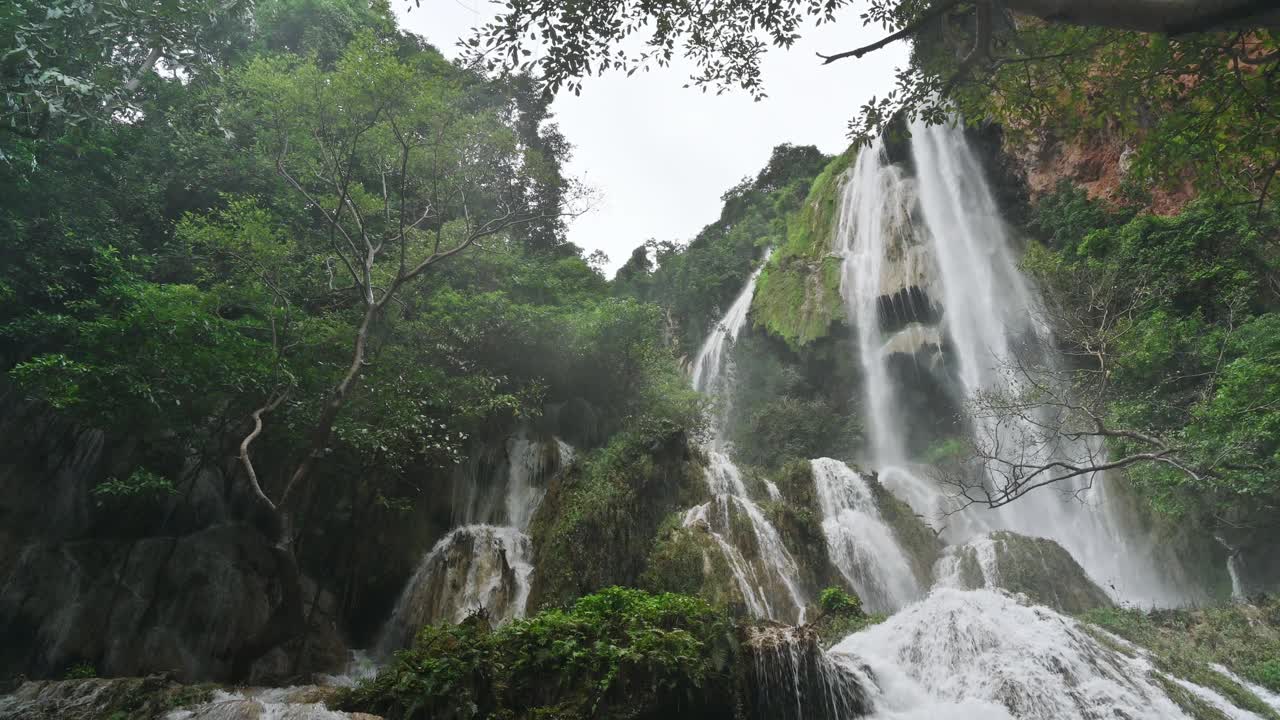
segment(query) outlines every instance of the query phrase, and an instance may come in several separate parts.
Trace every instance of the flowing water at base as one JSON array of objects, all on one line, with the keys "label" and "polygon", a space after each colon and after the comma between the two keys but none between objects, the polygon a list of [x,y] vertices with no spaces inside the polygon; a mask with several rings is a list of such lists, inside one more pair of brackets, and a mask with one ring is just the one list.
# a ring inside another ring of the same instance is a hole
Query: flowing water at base
[{"label": "flowing water at base", "polygon": [[[1132,720],[1164,720],[1187,717],[1152,678],[1153,666],[1138,651],[1128,655],[1101,642],[1070,618],[1043,607],[1025,605],[1009,594],[989,590],[965,591],[938,588],[920,603],[908,606],[879,625],[850,636],[834,647],[830,653],[852,669],[868,668],[875,685],[870,697],[875,709],[872,717],[888,720],[951,718],[958,720],[995,720],[1014,717],[1024,720],[1055,720],[1121,718]],[[1196,686],[1196,693],[1227,702],[1211,690]]]}]

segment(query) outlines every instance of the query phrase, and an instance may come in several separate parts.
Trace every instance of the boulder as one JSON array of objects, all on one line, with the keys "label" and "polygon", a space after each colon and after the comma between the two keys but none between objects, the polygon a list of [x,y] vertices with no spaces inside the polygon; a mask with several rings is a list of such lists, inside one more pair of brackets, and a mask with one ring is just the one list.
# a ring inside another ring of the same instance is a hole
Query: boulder
[{"label": "boulder", "polygon": [[1114,606],[1113,601],[1086,573],[1070,554],[1053,540],[1027,536],[1005,531],[998,531],[972,539],[963,545],[949,547],[935,566],[936,586],[964,589],[997,588],[1025,595],[1033,601],[1067,613],[1077,613],[1096,608]]}]

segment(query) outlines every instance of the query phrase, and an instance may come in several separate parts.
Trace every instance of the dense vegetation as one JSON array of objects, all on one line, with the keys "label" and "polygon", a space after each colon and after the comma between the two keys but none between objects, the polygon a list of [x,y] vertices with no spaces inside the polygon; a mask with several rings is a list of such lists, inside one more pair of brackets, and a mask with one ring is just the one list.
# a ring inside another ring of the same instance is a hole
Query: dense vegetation
[{"label": "dense vegetation", "polygon": [[[839,294],[838,259],[829,254],[842,178],[858,147],[832,158],[809,146],[780,145],[760,172],[725,192],[722,216],[687,243],[653,240],[637,249],[611,282],[564,234],[576,197],[562,167],[569,154],[538,81],[449,61],[417,37],[400,32],[386,3],[340,0],[125,4],[18,3],[0,12],[0,38],[17,50],[0,57],[0,397],[46,418],[104,432],[125,460],[90,489],[92,502],[112,517],[91,532],[133,538],[176,535],[164,502],[195,487],[201,471],[218,468],[233,516],[217,520],[263,537],[295,566],[279,580],[291,612],[250,645],[250,661],[301,637],[326,594],[349,639],[368,640],[419,554],[453,525],[447,494],[464,462],[526,427],[568,440],[580,454],[552,478],[528,533],[537,564],[527,618],[493,629],[482,611],[459,625],[426,626],[383,674],[345,696],[345,707],[395,717],[730,717],[748,695],[742,594],[708,528],[687,525],[683,511],[706,500],[707,400],[690,389],[683,368],[754,270],[762,269],[748,325],[730,349],[737,389],[721,422],[752,498],[790,551],[817,620],[803,631],[827,644],[874,623],[830,563],[809,458],[857,459],[864,446],[863,394]],[[1058,401],[1068,419],[1059,432],[1106,441],[1161,533],[1171,525],[1266,549],[1280,539],[1280,257],[1276,249],[1276,80],[1280,59],[1271,31],[1165,35],[1024,19],[991,33],[991,3],[874,2],[866,19],[957,45],[971,37],[1012,54],[960,67],[984,83],[945,78],[955,59],[921,52],[895,96],[870,104],[854,139],[889,123],[888,110],[903,107],[934,117],[959,107],[973,122],[999,120],[1013,150],[1044,134],[1057,143],[1124,136],[1127,170],[1113,198],[1093,199],[1069,182],[1027,207],[1025,268],[1039,283],[1067,368],[1023,368],[1054,375],[1036,401]],[[1255,607],[1151,614],[1107,607],[1084,619],[1152,651],[1158,672],[1214,687],[1263,716],[1275,716],[1210,662],[1280,692],[1274,598]],[[797,1],[711,17],[728,35],[698,35],[707,81],[757,87],[758,44],[717,45],[760,20],[786,45]],[[942,541],[910,508],[869,477],[877,505],[923,587],[929,583]],[[585,57],[551,54],[549,82],[572,85]],[[119,706],[149,714],[198,696],[165,685],[150,703]],[[1152,213],[1152,194],[1173,187],[1198,199],[1163,215]],[[915,451],[926,462],[957,453],[955,437]],[[621,31],[606,24],[592,53],[605,53]],[[688,13],[695,5],[676,1],[658,11]],[[809,3],[824,17],[843,2]],[[303,575],[313,598],[304,620]],[[515,0],[510,19],[535,7]]]},{"label": "dense vegetation", "polygon": [[1105,431],[1117,458],[1154,450],[1173,461],[1135,463],[1128,472],[1137,489],[1157,510],[1176,517],[1189,515],[1219,527],[1270,529],[1280,501],[1280,406],[1280,346],[1280,297],[1277,292],[1276,222],[1245,207],[1224,207],[1203,199],[1170,218],[1090,202],[1082,192],[1066,185],[1036,205],[1032,222],[1046,244],[1033,246],[1025,262],[1048,292],[1051,314],[1079,369],[1073,374],[1073,393],[1082,410],[1105,418]]},{"label": "dense vegetation", "polygon": [[775,148],[766,166],[753,178],[746,178],[723,195],[721,217],[698,234],[688,245],[653,241],[635,250],[628,262],[619,269],[615,281],[617,292],[661,303],[669,314],[676,343],[683,355],[693,357],[714,322],[721,317],[757,266],[765,249],[782,245],[796,223],[795,213],[801,210],[813,179],[830,160],[812,146],[781,145]]},{"label": "dense vegetation", "polygon": [[[70,32],[63,17],[33,24],[34,3],[0,15],[2,36],[26,38],[29,62],[46,62],[44,51],[75,59],[96,84],[78,96],[83,114],[34,86],[6,111],[0,142],[0,354],[6,395],[50,409],[83,427],[102,429],[129,452],[126,467],[97,481],[94,496],[134,519],[123,534],[164,532],[170,514],[158,511],[166,498],[186,493],[206,467],[226,470],[236,520],[274,536],[286,529],[297,562],[319,568],[349,603],[365,591],[356,578],[363,554],[378,555],[378,545],[352,550],[333,529],[411,527],[408,510],[437,503],[455,466],[485,440],[542,417],[545,408],[571,406],[556,429],[586,450],[622,431],[640,448],[652,439],[700,435],[702,408],[663,337],[661,309],[615,290],[565,237],[562,219],[575,198],[559,167],[570,149],[549,118],[548,102],[524,77],[492,79],[447,61],[417,37],[399,32],[386,4],[339,0],[263,0],[232,36],[201,46],[200,58],[163,52],[172,73],[142,72],[128,94],[127,122],[94,113],[129,60],[95,74],[91,50],[101,37]],[[28,70],[6,55],[4,82],[21,85]],[[35,44],[49,32],[70,45]]]},{"label": "dense vegetation", "polygon": [[393,666],[353,692],[342,703],[347,709],[378,713],[393,718],[547,717],[588,718],[734,717],[739,678],[737,633],[730,619],[696,598],[613,587],[578,599],[568,610],[548,610],[492,631],[482,617],[458,625],[425,627],[412,647],[399,654]]}]

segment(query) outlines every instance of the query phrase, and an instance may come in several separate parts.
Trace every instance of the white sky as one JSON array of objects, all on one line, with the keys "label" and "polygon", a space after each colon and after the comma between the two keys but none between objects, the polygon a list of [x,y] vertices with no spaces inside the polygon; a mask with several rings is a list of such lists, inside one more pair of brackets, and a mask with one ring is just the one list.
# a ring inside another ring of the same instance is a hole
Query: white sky
[{"label": "white sky", "polygon": [[[894,67],[905,64],[908,47],[900,42],[858,60],[848,59],[823,67],[814,52],[834,53],[874,42],[883,34],[878,27],[863,28],[855,5],[838,22],[807,31],[790,51],[771,50],[762,66],[768,99],[757,103],[741,90],[719,96],[684,87],[693,67],[680,61],[671,67],[633,75],[614,73],[586,79],[581,96],[564,94],[553,102],[554,119],[575,148],[567,172],[596,189],[597,198],[591,211],[570,222],[569,239],[588,251],[601,249],[610,257],[610,274],[646,239],[687,241],[719,215],[721,193],[763,168],[773,147],[779,143],[811,144],[832,155],[847,147],[846,123],[870,96],[882,96],[892,87]],[[392,2],[403,28],[424,36],[450,58],[458,55],[457,39],[491,18],[502,5],[484,0],[425,0],[414,9],[410,0]]]}]

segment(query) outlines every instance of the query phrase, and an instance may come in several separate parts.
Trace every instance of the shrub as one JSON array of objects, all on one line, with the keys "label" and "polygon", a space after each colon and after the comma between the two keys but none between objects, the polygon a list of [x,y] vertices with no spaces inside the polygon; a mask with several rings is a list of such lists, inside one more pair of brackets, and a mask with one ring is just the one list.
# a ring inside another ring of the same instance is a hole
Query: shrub
[{"label": "shrub", "polygon": [[735,690],[730,667],[737,650],[734,629],[728,618],[699,599],[667,593],[654,594],[615,586],[580,599],[568,610],[552,609],[492,631],[478,618],[453,626],[425,627],[412,648],[397,654],[395,662],[374,679],[349,692],[340,702],[345,709],[379,713],[391,719],[496,717],[618,718],[669,717],[675,714],[702,717],[731,717]]}]

